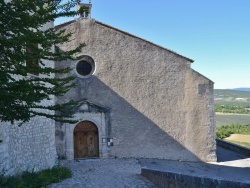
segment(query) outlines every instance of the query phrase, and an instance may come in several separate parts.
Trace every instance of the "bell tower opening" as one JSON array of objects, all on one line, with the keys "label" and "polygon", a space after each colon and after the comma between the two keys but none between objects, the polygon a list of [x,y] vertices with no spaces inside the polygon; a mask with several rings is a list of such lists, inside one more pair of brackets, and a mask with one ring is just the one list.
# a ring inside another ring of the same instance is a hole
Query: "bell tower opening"
[{"label": "bell tower opening", "polygon": [[77,9],[79,12],[81,18],[91,18],[91,11],[92,5],[90,0],[89,3],[89,4],[84,3],[80,3],[77,5]]}]

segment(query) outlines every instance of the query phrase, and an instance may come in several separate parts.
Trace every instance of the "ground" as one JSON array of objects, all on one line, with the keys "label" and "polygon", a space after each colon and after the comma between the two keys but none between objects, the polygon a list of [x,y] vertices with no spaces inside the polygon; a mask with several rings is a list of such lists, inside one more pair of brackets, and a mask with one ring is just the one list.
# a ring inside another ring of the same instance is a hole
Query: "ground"
[{"label": "ground", "polygon": [[67,160],[61,161],[62,165],[68,167],[72,170],[73,174],[72,178],[67,179],[60,183],[52,184],[50,188],[107,188],[157,188],[155,185],[145,178],[140,175],[141,171],[141,167],[137,160],[133,159],[126,159],[120,158],[122,159],[92,159],[73,161],[75,160]]},{"label": "ground", "polygon": [[228,137],[224,139],[227,140],[229,140],[230,142],[230,140],[242,142],[249,142],[250,144],[250,135],[238,134],[232,134]]},{"label": "ground", "polygon": [[231,134],[230,136],[224,139],[225,140],[229,142],[231,142],[238,145],[245,147],[250,149],[250,135],[238,134]]},{"label": "ground", "polygon": [[130,158],[95,159],[77,160],[61,160],[61,165],[69,167],[73,173],[73,177],[65,180],[60,183],[52,184],[49,188],[122,188],[156,188],[158,187],[140,175],[141,171],[141,167],[162,169],[164,171],[169,171],[173,172],[199,176],[204,176],[212,178],[216,178],[230,180],[248,183],[250,184],[249,176],[250,170],[250,158],[232,151],[217,146],[217,152],[218,162],[211,163],[197,162],[174,161],[170,160],[144,159],[140,159],[138,160]]}]

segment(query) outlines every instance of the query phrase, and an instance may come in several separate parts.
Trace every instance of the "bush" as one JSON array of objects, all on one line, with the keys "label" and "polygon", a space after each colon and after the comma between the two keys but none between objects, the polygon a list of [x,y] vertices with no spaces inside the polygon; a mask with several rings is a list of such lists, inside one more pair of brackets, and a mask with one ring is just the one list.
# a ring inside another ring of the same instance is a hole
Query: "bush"
[{"label": "bush", "polygon": [[250,114],[250,110],[249,110],[248,106],[244,107],[238,106],[220,105],[215,105],[215,112],[228,113],[246,114]]},{"label": "bush", "polygon": [[0,187],[3,188],[37,188],[46,186],[52,183],[60,182],[62,180],[68,178],[70,178],[72,175],[71,171],[68,168],[64,167],[57,166],[50,169],[43,170],[39,172],[25,172],[19,175],[15,176],[10,176],[6,177],[2,175],[0,175]]},{"label": "bush", "polygon": [[223,139],[230,136],[232,134],[250,134],[250,124],[248,125],[231,124],[229,125],[224,125],[216,128],[216,134],[217,138]]}]

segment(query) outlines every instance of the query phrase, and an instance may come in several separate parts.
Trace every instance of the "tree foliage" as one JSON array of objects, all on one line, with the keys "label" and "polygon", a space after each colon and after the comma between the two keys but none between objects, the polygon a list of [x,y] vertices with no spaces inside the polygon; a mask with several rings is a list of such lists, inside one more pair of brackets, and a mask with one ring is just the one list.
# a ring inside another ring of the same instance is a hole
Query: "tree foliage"
[{"label": "tree foliage", "polygon": [[220,105],[215,105],[215,112],[228,113],[246,114],[250,114],[250,107],[248,106],[244,107],[238,106]]},{"label": "tree foliage", "polygon": [[[83,43],[73,50],[67,51],[62,51],[56,46],[69,40],[70,35],[64,35],[63,31],[58,32],[52,27],[45,29],[44,25],[52,23],[56,18],[76,15],[78,11],[72,11],[71,8],[77,4],[79,0],[71,0],[65,3],[60,0],[12,0],[7,2],[6,0],[0,0],[0,10],[1,14],[0,19],[0,91],[0,117],[1,121],[9,121],[13,123],[16,121],[22,122],[26,122],[35,116],[43,116],[60,121],[73,122],[69,119],[73,116],[66,111],[74,106],[77,102],[71,101],[62,104],[52,105],[46,105],[41,101],[52,100],[53,96],[60,96],[64,94],[70,89],[75,86],[73,77],[54,78],[53,74],[61,74],[69,72],[70,68],[57,69],[48,65],[48,61],[53,61],[58,62],[69,59],[73,60],[78,59],[73,55],[80,51],[83,46]],[[61,113],[53,113],[57,111]]]},{"label": "tree foliage", "polygon": [[228,125],[224,125],[216,128],[216,132],[217,138],[223,139],[230,136],[232,134],[250,134],[250,125],[244,125],[234,124],[230,124]]}]

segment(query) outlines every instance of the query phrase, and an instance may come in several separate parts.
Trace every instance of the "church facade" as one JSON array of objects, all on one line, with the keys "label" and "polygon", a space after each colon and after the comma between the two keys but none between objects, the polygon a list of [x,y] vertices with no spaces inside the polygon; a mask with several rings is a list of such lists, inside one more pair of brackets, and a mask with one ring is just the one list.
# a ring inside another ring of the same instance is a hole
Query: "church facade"
[{"label": "church facade", "polygon": [[57,98],[57,102],[73,99],[81,100],[80,104],[73,110],[78,123],[74,124],[56,124],[56,142],[57,152],[60,157],[68,159],[92,157],[134,157],[159,158],[175,160],[200,161],[216,161],[215,126],[213,103],[213,82],[191,68],[193,60],[160,46],[136,36],[93,19],[88,15],[56,26],[56,30],[65,30],[65,33],[72,33],[70,42],[60,45],[61,50],[69,50],[82,43],[86,44],[81,53],[77,54],[83,58],[79,61],[66,61],[55,64],[59,67],[68,67],[72,68],[71,74],[75,75],[77,86],[61,98]]},{"label": "church facade", "polygon": [[[81,60],[77,61],[51,62],[44,62],[47,66],[56,67],[69,67],[73,69],[69,74],[75,76],[76,87],[72,89],[64,96],[45,102],[49,104],[59,103],[63,101],[74,100],[80,100],[79,104],[73,110],[77,123],[73,124],[61,123],[56,123],[52,120],[41,117],[32,118],[30,122],[24,124],[20,127],[7,123],[0,123],[0,174],[15,174],[24,171],[40,170],[51,167],[56,164],[57,158],[69,159],[123,157],[146,158],[155,158],[175,160],[198,161],[216,161],[215,124],[213,104],[213,82],[191,68],[193,60],[170,50],[121,30],[90,18],[90,11],[79,18],[56,26],[56,30],[65,30],[65,34],[72,33],[70,41],[61,45],[61,50],[67,50],[72,49],[82,43],[87,44],[77,56],[81,56]],[[52,22],[43,28],[53,27]]]}]

